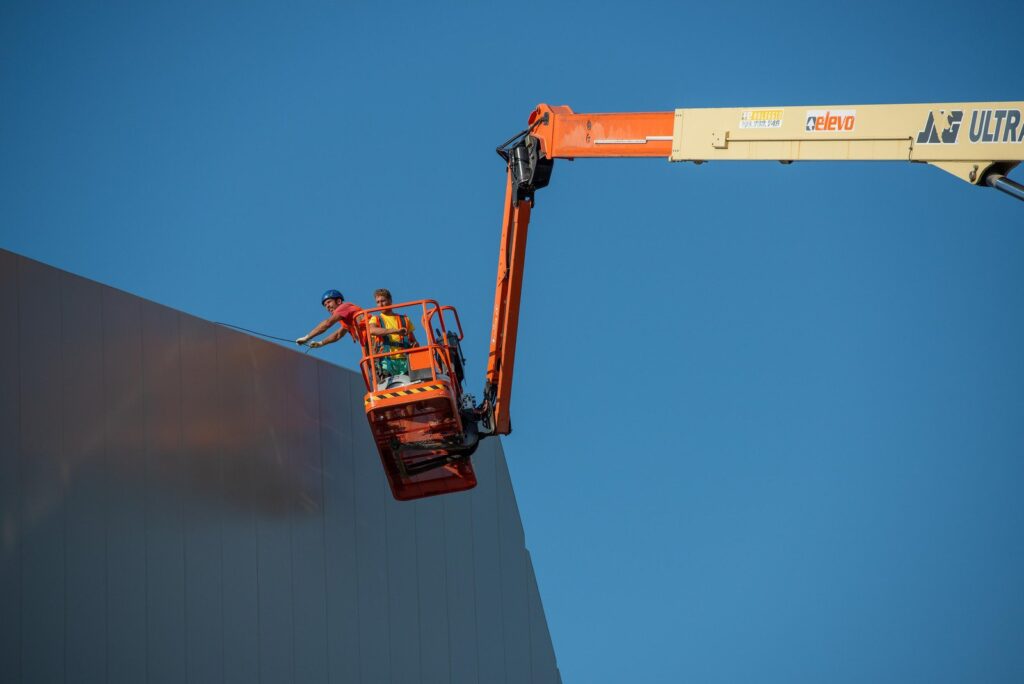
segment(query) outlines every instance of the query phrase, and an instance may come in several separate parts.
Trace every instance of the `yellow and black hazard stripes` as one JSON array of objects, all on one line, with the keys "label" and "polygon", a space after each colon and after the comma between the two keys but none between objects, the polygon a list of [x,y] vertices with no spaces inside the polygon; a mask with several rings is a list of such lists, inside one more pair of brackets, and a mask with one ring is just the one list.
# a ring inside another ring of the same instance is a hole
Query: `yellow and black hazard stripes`
[{"label": "yellow and black hazard stripes", "polygon": [[369,404],[376,400],[390,399],[432,391],[441,390],[446,386],[442,384],[435,384],[425,386],[408,388],[391,392],[384,392],[367,395],[364,400],[364,404]]}]

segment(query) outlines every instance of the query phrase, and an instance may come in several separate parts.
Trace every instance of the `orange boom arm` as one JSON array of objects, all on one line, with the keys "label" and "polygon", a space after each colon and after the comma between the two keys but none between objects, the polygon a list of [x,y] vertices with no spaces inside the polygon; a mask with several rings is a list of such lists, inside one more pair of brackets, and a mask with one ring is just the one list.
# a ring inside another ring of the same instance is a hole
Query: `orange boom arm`
[{"label": "orange boom arm", "polygon": [[530,116],[529,128],[498,147],[498,153],[507,161],[508,169],[488,364],[484,394],[485,404],[484,432],[495,434],[508,434],[511,430],[509,410],[528,228],[535,191],[547,185],[555,158],[598,157],[653,157],[668,158],[672,148],[673,112],[643,113],[575,114],[569,107],[540,105]]},{"label": "orange boom arm", "polygon": [[676,161],[748,160],[803,161],[897,160],[931,164],[974,185],[992,187],[1024,200],[1024,187],[1005,176],[1024,159],[1024,102],[957,103],[681,109],[666,112],[577,114],[566,106],[539,105],[529,116],[529,127],[497,148],[507,164],[508,172],[491,337],[481,424],[481,435],[510,433],[509,408],[528,226],[535,191],[548,184],[555,159],[653,157]]},{"label": "orange boom arm", "polygon": [[671,153],[675,112],[575,114],[568,106],[551,107],[542,104],[530,115],[529,125],[540,124],[531,132],[540,142],[542,152],[548,159],[586,157],[659,157],[666,160]]}]

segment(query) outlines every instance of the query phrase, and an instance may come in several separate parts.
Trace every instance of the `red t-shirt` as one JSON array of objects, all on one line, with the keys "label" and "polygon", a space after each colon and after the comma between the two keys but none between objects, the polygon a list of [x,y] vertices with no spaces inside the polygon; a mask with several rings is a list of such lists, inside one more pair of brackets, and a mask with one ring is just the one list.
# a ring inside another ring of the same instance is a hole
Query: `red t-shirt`
[{"label": "red t-shirt", "polygon": [[362,308],[350,302],[342,302],[339,306],[334,309],[331,316],[332,320],[337,322],[346,329],[351,336],[354,342],[360,343],[362,335],[357,334],[355,323],[355,318],[358,313],[362,311]]}]

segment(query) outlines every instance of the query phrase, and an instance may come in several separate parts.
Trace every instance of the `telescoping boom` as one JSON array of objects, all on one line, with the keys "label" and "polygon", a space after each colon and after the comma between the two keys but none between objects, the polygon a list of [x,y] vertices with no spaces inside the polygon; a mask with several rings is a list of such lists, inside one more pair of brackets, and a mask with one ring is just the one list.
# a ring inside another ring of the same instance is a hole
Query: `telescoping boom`
[{"label": "telescoping boom", "polygon": [[509,409],[527,234],[535,192],[548,184],[555,159],[606,157],[661,157],[675,162],[742,161],[899,161],[931,164],[973,185],[990,186],[1024,201],[1024,187],[1006,176],[1024,159],[1024,102],[1000,102],[875,105],[824,105],[678,109],[666,112],[577,114],[567,106],[539,105],[530,115],[527,128],[497,148],[508,165],[503,223],[485,390],[486,430],[505,435],[511,430]]},{"label": "telescoping boom", "polygon": [[497,147],[507,166],[503,219],[486,378],[481,402],[463,390],[462,327],[453,308],[427,299],[363,313],[367,316],[417,315],[426,341],[415,347],[400,342],[399,335],[379,336],[365,345],[361,368],[366,387],[365,409],[394,497],[412,499],[470,489],[476,482],[470,458],[482,438],[511,432],[510,404],[528,228],[536,191],[548,185],[555,160],[596,157],[656,157],[689,162],[773,160],[787,164],[797,161],[907,161],[933,165],[973,185],[992,187],[1023,200],[1024,187],[1006,176],[1024,159],[1024,101],[886,105],[830,105],[687,109],[664,112],[577,114],[566,106],[539,105],[529,116],[528,128]]}]

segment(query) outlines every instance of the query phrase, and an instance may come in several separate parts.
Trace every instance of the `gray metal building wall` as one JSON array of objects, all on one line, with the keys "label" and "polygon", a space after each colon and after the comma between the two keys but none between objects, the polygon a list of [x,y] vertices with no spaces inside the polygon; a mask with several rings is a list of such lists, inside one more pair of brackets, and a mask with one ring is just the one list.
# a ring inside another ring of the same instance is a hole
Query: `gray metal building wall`
[{"label": "gray metal building wall", "polygon": [[498,440],[488,440],[474,457],[480,485],[470,492],[406,503],[392,501],[362,410],[362,383],[355,373],[0,250],[0,682],[483,682],[559,682],[558,670],[504,457]]}]

